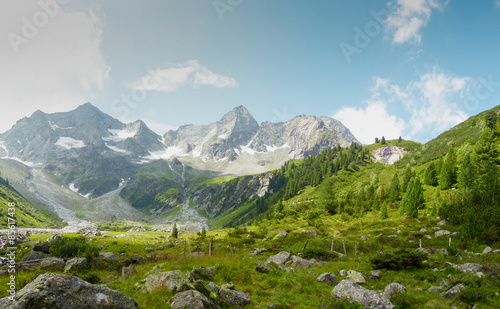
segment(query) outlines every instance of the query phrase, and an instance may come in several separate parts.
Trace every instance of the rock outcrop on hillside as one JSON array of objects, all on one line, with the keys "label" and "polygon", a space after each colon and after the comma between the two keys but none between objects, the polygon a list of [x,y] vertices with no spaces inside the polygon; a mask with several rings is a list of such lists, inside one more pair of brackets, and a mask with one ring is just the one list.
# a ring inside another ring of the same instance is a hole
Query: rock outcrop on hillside
[{"label": "rock outcrop on hillside", "polygon": [[400,147],[394,146],[388,146],[384,147],[378,148],[373,151],[372,150],[373,160],[375,162],[380,162],[385,165],[391,165],[393,164],[402,158],[405,153],[404,149]]}]

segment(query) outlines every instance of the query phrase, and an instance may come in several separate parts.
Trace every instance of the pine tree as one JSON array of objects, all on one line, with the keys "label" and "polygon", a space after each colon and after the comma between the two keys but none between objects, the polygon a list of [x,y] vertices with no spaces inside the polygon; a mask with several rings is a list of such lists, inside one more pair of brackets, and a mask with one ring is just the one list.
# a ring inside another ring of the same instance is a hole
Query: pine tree
[{"label": "pine tree", "polygon": [[436,186],[438,185],[437,172],[435,162],[431,162],[426,169],[424,175],[424,183],[431,186]]},{"label": "pine tree", "polygon": [[178,229],[176,225],[176,224],[175,222],[173,227],[171,236],[176,239],[178,238]]},{"label": "pine tree", "polygon": [[470,153],[467,153],[464,157],[461,166],[460,164],[459,172],[457,176],[458,188],[464,191],[470,191],[474,189],[474,182],[475,184],[477,170],[476,169],[475,163],[473,163]]},{"label": "pine tree", "polygon": [[403,192],[406,192],[407,190],[408,185],[412,177],[415,175],[411,168],[408,166],[405,171],[403,178],[403,182],[402,187]]},{"label": "pine tree", "polygon": [[491,110],[487,112],[484,119],[485,119],[486,126],[492,130],[494,130],[496,126],[497,118],[497,114],[493,111]]},{"label": "pine tree", "polygon": [[383,145],[387,144],[386,143],[385,137],[383,136],[382,135],[381,144]]},{"label": "pine tree", "polygon": [[391,202],[395,202],[399,200],[400,190],[400,184],[399,179],[397,173],[395,173],[391,181],[391,183],[389,189],[389,199]]},{"label": "pine tree", "polygon": [[399,135],[398,143],[401,143],[402,141],[402,137],[400,136]]},{"label": "pine tree", "polygon": [[381,207],[380,215],[380,219],[387,219],[388,217],[387,203],[384,202]]},{"label": "pine tree", "polygon": [[456,181],[457,174],[456,167],[456,155],[452,146],[448,152],[444,160],[441,170],[439,182],[440,189],[450,189]]},{"label": "pine tree", "polygon": [[375,143],[378,144],[379,142],[379,140],[377,136],[375,139]]},{"label": "pine tree", "polygon": [[413,177],[410,181],[406,192],[402,200],[400,210],[400,214],[403,215],[405,214],[412,218],[418,218],[418,209],[424,208],[424,203],[425,201],[423,195],[423,189],[421,185],[420,181],[418,177]]}]

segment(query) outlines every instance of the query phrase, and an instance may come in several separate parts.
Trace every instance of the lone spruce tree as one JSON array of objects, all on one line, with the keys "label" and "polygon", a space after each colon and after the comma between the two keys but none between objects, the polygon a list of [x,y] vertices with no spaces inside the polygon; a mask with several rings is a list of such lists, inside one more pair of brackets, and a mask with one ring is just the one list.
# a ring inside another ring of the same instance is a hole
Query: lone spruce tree
[{"label": "lone spruce tree", "polygon": [[395,173],[391,181],[391,183],[389,189],[389,199],[391,202],[395,202],[399,200],[400,188],[400,184],[398,175]]},{"label": "lone spruce tree", "polygon": [[402,215],[407,215],[412,218],[418,218],[418,209],[424,208],[424,202],[425,202],[423,194],[423,189],[420,181],[418,177],[413,177],[408,184],[408,188],[401,202],[400,213]]},{"label": "lone spruce tree", "polygon": [[450,189],[455,182],[456,182],[457,176],[456,159],[456,155],[453,147],[451,147],[448,152],[444,160],[441,170],[439,182],[440,189]]},{"label": "lone spruce tree", "polygon": [[436,186],[438,185],[437,172],[435,162],[431,162],[426,169],[424,175],[424,183],[431,186]]},{"label": "lone spruce tree", "polygon": [[172,230],[172,234],[171,234],[173,238],[177,239],[178,237],[178,229],[176,225],[176,224],[175,222]]}]

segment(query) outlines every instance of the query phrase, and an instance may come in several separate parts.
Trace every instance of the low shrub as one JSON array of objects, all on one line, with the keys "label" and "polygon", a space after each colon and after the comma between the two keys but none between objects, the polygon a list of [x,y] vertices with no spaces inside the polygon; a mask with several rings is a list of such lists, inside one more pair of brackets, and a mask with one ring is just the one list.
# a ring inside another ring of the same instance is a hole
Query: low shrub
[{"label": "low shrub", "polygon": [[419,251],[411,251],[406,249],[402,249],[394,252],[379,254],[377,256],[370,259],[370,262],[375,269],[380,269],[384,268],[390,270],[401,270],[413,266],[418,266],[420,262],[425,259],[425,254]]},{"label": "low shrub", "polygon": [[71,238],[64,237],[64,238],[54,240],[50,246],[50,254],[57,257],[64,258],[81,257],[85,257],[89,260],[93,260],[98,256],[99,252],[99,248],[95,245],[89,243],[85,241],[85,239],[82,235],[81,237]]},{"label": "low shrub", "polygon": [[306,248],[303,252],[303,258],[309,259],[313,258],[317,260],[326,261],[331,260],[338,257],[337,254],[334,253],[324,248]]}]

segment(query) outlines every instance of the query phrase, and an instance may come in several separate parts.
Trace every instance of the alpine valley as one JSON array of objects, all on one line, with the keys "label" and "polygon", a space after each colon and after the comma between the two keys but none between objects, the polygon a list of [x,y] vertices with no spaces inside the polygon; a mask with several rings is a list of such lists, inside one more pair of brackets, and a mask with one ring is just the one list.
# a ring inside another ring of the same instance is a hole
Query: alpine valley
[{"label": "alpine valley", "polygon": [[[348,147],[353,143],[359,143],[347,128],[338,121],[327,117],[298,116],[289,121],[280,123],[265,122],[259,125],[245,107],[239,106],[224,115],[219,121],[206,125],[184,125],[161,136],[152,131],[141,121],[125,124],[102,112],[89,102],[70,112],[48,114],[37,110],[31,117],[21,119],[8,131],[0,135],[0,172],[20,193],[42,207],[54,213],[66,222],[91,221],[145,221],[157,224],[178,222],[186,229],[200,230],[209,219],[211,225],[235,211],[243,204],[247,204],[266,194],[271,178],[270,171],[278,169],[288,160],[298,160],[317,155],[332,147]],[[239,224],[251,222],[254,217],[254,205],[241,214]]]}]

